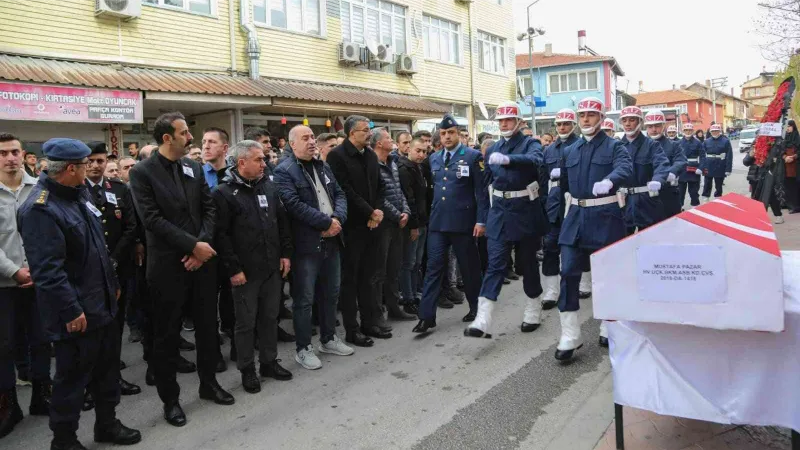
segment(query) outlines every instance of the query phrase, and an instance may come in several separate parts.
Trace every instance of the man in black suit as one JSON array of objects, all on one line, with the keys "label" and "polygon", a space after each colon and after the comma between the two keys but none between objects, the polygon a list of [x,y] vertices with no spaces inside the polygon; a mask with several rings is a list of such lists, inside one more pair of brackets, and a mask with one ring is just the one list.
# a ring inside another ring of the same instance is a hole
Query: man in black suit
[{"label": "man in black suit", "polygon": [[[328,154],[327,161],[347,198],[348,219],[344,225],[345,248],[343,253],[342,278],[340,301],[347,342],[363,347],[371,347],[373,342],[368,336],[384,339],[390,338],[392,329],[384,320],[379,302],[383,294],[372,283],[377,268],[379,233],[375,230],[383,219],[383,188],[380,178],[378,159],[374,151],[368,147],[371,134],[368,118],[354,115],[345,119],[344,130],[348,138]],[[361,325],[360,330],[357,317],[360,311]]]},{"label": "man in black suit", "polygon": [[192,138],[183,115],[176,112],[164,114],[155,121],[154,134],[158,147],[155,154],[135,166],[130,173],[130,183],[137,212],[146,231],[147,251],[146,275],[153,304],[153,360],[158,393],[164,404],[164,417],[173,426],[184,426],[186,417],[178,402],[180,389],[176,379],[176,361],[178,356],[182,307],[185,302],[191,302],[194,317],[198,372],[200,379],[199,397],[229,406],[235,399],[219,386],[215,376],[219,347],[217,330],[216,289],[216,252],[211,246],[215,223],[215,207],[200,164],[185,157],[192,143]]}]

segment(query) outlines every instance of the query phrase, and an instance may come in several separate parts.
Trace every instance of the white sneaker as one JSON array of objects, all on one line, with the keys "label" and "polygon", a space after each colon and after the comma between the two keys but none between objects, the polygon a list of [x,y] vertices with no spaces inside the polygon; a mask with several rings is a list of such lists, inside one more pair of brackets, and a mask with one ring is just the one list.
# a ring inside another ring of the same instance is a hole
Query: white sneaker
[{"label": "white sneaker", "polygon": [[327,353],[336,355],[345,356],[351,355],[354,353],[354,349],[348,346],[338,338],[338,336],[334,334],[333,339],[325,343],[321,343],[318,347],[318,351],[322,353]]},{"label": "white sneaker", "polygon": [[309,345],[296,353],[295,358],[296,362],[306,369],[313,370],[320,369],[323,365],[314,352],[312,347],[313,346]]},{"label": "white sneaker", "polygon": [[783,224],[785,221],[783,216],[777,216],[776,218],[775,216],[774,223],[777,224]]}]

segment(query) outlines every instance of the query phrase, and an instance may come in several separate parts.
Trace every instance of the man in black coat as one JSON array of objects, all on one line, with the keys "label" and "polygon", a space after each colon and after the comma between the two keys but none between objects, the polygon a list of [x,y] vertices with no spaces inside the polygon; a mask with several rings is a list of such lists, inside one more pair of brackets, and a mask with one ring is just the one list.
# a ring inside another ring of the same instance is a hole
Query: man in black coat
[{"label": "man in black coat", "polygon": [[[347,342],[363,347],[371,347],[373,342],[368,336],[384,339],[391,337],[391,329],[383,319],[380,304],[380,293],[373,288],[372,281],[375,275],[378,252],[378,233],[376,229],[385,217],[381,209],[383,202],[383,188],[381,183],[377,156],[368,146],[371,133],[367,117],[352,115],[345,120],[344,129],[347,139],[329,153],[327,160],[338,182],[346,194],[348,206],[348,219],[344,225],[345,246],[343,260],[342,281],[340,301]],[[361,324],[360,330],[357,316],[360,310]]]},{"label": "man in black coat", "polygon": [[158,393],[164,404],[164,417],[173,426],[185,426],[186,417],[178,402],[180,391],[176,378],[176,362],[179,351],[180,326],[183,303],[192,302],[200,382],[199,397],[229,406],[235,399],[218,385],[215,374],[219,351],[217,318],[216,262],[213,258],[217,252],[211,246],[215,224],[215,207],[200,164],[185,157],[193,141],[183,114],[177,113],[165,113],[155,121],[154,136],[159,146],[155,154],[135,166],[130,173],[131,188],[137,212],[146,231],[147,249],[147,279],[153,304],[153,360]]}]

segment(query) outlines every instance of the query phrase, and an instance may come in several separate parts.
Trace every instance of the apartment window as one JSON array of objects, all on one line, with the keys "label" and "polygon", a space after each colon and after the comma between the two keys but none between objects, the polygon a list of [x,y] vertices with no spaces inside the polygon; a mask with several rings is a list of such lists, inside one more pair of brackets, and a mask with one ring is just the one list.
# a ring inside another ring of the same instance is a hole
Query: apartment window
[{"label": "apartment window", "polygon": [[391,47],[395,54],[406,53],[406,7],[385,1],[373,0],[341,0],[340,7],[343,40],[363,44],[370,42],[382,43]]},{"label": "apartment window", "polygon": [[320,4],[322,0],[253,0],[253,7],[254,21],[258,24],[321,36],[321,11]]},{"label": "apartment window", "polygon": [[551,74],[549,77],[549,93],[555,93],[586,91],[598,90],[598,72],[594,70],[592,71],[570,72],[571,73]]},{"label": "apartment window", "polygon": [[215,0],[143,0],[143,3],[151,5],[185,10],[186,11],[211,15],[214,8],[212,2]]},{"label": "apartment window", "polygon": [[674,106],[679,114],[688,114],[688,108],[687,104],[676,104]]},{"label": "apartment window", "polygon": [[482,70],[498,74],[505,74],[506,48],[505,50],[506,39],[484,32],[478,31],[479,66]]},{"label": "apartment window", "polygon": [[530,95],[530,94],[532,90],[532,85],[530,76],[523,76],[519,78],[522,87],[522,91],[521,93],[523,97],[526,96]]},{"label": "apartment window", "polygon": [[461,57],[460,44],[461,40],[460,25],[456,23],[424,15],[423,16],[423,30],[424,52],[425,58],[431,59],[447,63],[457,64],[461,64]]}]

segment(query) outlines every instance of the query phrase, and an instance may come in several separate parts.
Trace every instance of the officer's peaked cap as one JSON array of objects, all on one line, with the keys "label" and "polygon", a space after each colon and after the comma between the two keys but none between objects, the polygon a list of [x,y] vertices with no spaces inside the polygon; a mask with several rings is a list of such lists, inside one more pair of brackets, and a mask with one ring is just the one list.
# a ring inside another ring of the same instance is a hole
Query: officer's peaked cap
[{"label": "officer's peaked cap", "polygon": [[85,144],[78,140],[66,138],[53,138],[43,144],[43,153],[49,160],[58,161],[78,161],[90,155],[93,151]]}]

